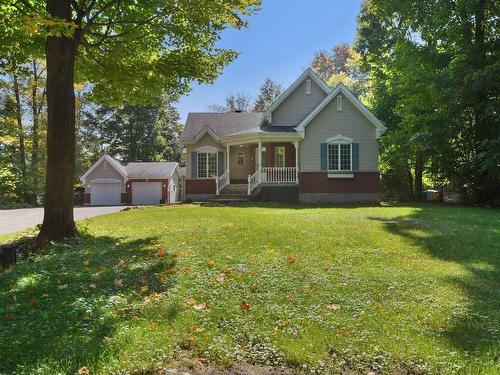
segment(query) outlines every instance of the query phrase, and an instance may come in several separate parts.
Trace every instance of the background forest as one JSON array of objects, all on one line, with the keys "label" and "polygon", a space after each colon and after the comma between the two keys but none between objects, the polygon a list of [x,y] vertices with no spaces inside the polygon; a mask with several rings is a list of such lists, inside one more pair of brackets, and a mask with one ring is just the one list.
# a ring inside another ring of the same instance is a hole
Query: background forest
[{"label": "background forest", "polygon": [[[358,18],[357,38],[354,45],[342,44],[333,47],[331,51],[319,51],[312,58],[310,66],[330,85],[345,84],[389,128],[381,140],[381,179],[385,197],[402,200],[419,199],[422,190],[447,185],[460,192],[467,203],[499,204],[500,199],[500,133],[499,114],[500,60],[499,57],[499,3],[485,0],[442,1],[411,1],[369,0],[364,2]],[[0,207],[41,204],[43,200],[46,151],[45,145],[46,129],[45,66],[38,60],[23,60],[13,56],[0,62]],[[178,139],[182,129],[174,101],[165,93],[147,106],[125,105],[114,107],[92,98],[86,84],[77,86],[77,162],[75,179],[105,152],[124,160],[158,161],[169,160],[182,162],[183,151]],[[213,111],[262,111],[283,91],[281,84],[268,79],[262,85],[255,100],[243,93],[230,94],[224,103],[210,106]]]}]

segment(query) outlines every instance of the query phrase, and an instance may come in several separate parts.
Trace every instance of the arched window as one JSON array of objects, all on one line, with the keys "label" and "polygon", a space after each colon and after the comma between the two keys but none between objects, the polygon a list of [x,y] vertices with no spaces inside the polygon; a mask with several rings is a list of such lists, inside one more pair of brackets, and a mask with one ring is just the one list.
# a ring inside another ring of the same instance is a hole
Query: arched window
[{"label": "arched window", "polygon": [[237,166],[244,166],[245,162],[245,153],[243,151],[239,151],[237,155]]}]

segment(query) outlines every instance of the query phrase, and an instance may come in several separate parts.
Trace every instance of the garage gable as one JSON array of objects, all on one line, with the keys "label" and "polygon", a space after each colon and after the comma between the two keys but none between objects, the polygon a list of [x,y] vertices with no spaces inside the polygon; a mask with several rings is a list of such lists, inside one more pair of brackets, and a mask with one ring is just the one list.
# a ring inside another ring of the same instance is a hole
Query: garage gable
[{"label": "garage gable", "polygon": [[117,180],[121,182],[126,182],[128,179],[123,166],[117,161],[108,155],[105,155],[99,159],[80,179],[82,183],[87,184],[95,180],[101,180],[106,179]]}]

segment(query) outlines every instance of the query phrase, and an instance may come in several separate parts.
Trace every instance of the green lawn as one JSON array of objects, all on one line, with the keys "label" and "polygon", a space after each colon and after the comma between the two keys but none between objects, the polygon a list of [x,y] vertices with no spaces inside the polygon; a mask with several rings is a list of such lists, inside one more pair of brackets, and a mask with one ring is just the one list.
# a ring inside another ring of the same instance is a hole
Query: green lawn
[{"label": "green lawn", "polygon": [[190,206],[142,208],[86,220],[79,223],[80,236],[64,245],[55,244],[45,254],[23,262],[0,274],[0,374],[72,374],[85,365],[91,374],[140,372],[180,361],[187,363],[205,360],[225,367],[241,361],[299,368],[306,372],[333,373],[340,368],[381,373],[486,374],[500,373],[500,210],[423,205],[391,207],[351,207],[323,208],[266,205],[231,207],[206,207]]}]

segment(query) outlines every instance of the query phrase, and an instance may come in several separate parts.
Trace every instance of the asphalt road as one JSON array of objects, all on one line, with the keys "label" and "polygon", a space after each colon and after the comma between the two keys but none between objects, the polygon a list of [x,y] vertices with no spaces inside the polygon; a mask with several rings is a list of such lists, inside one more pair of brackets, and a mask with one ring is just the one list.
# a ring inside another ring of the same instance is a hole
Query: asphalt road
[{"label": "asphalt road", "polygon": [[[42,223],[43,219],[43,208],[26,208],[24,209],[18,209],[0,210],[0,234],[6,234],[22,230]],[[74,208],[74,216],[75,220],[80,220],[123,210],[127,206],[104,206],[100,207],[80,207]]]}]

